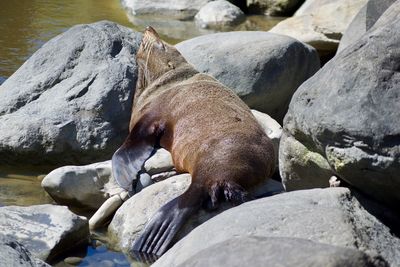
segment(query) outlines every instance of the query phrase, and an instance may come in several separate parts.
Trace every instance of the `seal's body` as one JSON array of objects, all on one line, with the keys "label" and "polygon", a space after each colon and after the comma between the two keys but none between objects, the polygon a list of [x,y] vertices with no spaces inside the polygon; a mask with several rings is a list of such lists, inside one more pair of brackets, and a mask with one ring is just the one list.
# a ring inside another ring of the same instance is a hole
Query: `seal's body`
[{"label": "seal's body", "polygon": [[272,143],[259,125],[248,107],[230,90],[209,75],[198,73],[175,48],[162,42],[153,28],[147,28],[137,55],[139,74],[130,124],[130,133],[125,142],[112,158],[114,178],[122,187],[129,188],[144,162],[151,154],[155,146],[159,145],[171,152],[174,165],[178,172],[190,172],[193,181],[185,193],[163,206],[151,219],[139,239],[134,242],[133,250],[161,255],[168,247],[177,231],[192,213],[198,210],[205,201],[210,200],[213,207],[222,197],[235,203],[240,203],[246,200],[246,190],[270,177],[274,170],[274,153]]}]

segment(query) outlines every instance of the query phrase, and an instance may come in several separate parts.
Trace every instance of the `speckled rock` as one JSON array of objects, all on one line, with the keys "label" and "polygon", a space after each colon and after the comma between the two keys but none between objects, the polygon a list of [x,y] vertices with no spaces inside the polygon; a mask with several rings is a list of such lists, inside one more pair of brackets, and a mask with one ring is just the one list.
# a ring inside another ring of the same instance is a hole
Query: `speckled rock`
[{"label": "speckled rock", "polygon": [[75,215],[64,206],[58,206],[46,204],[26,207],[10,206],[4,207],[0,207],[0,236],[8,238],[14,239],[20,243],[30,251],[32,255],[42,260],[50,261],[58,255],[68,250],[88,242],[89,234],[88,222],[86,218]]},{"label": "speckled rock", "polygon": [[96,161],[109,159],[123,141],[128,132],[127,120],[129,122],[137,72],[135,54],[141,40],[141,34],[130,29],[108,21],[102,21],[97,23],[75,26],[50,40],[37,51],[10,77],[0,87],[0,164],[48,164],[52,165],[71,164],[86,164]]}]

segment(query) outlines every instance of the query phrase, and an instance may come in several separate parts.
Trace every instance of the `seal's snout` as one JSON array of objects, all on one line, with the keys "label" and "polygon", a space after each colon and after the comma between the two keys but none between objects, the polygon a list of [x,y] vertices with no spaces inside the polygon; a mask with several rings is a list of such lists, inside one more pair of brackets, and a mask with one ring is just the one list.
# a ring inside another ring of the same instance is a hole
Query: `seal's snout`
[{"label": "seal's snout", "polygon": [[147,26],[144,34],[148,36],[150,35],[151,36],[156,39],[160,39],[159,35],[158,34],[154,28],[150,26]]}]

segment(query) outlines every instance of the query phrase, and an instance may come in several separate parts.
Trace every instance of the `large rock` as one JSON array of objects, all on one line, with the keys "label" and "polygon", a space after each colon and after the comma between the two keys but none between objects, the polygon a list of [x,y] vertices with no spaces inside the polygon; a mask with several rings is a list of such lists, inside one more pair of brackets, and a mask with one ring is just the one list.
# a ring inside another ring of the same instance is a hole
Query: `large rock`
[{"label": "large rock", "polygon": [[9,266],[16,267],[49,267],[51,266],[42,261],[32,256],[30,252],[21,244],[17,241],[0,235],[0,265],[5,267]]},{"label": "large rock", "polygon": [[301,5],[304,0],[246,0],[248,8],[251,13],[268,15],[271,16],[287,16],[292,15],[295,10]]},{"label": "large rock", "polygon": [[200,27],[205,28],[224,28],[222,27],[237,25],[245,20],[245,16],[243,12],[237,7],[229,2],[225,0],[218,0],[210,2],[201,8],[199,12],[196,14],[195,18],[196,22]]},{"label": "large rock", "polygon": [[159,15],[166,16],[177,19],[186,20],[194,17],[199,10],[205,5],[212,0],[172,0],[168,1],[162,0],[122,0],[121,2],[124,7],[133,15]]},{"label": "large rock", "polygon": [[[373,257],[378,254],[395,267],[400,265],[400,240],[392,235],[389,229],[361,207],[359,203],[346,188],[330,188],[323,189],[304,190],[281,194],[249,202],[228,210],[222,213],[199,226],[175,245],[156,262],[155,266],[178,266],[195,257],[196,254],[215,245],[225,242],[233,237],[237,238],[249,236],[302,238],[321,243],[341,247],[358,249]],[[285,257],[291,252],[286,250]]]},{"label": "large rock", "polygon": [[[310,175],[298,171],[297,161],[303,161],[298,157],[305,153],[293,153],[293,146],[285,144],[285,140],[295,139],[303,145],[305,151],[317,153],[322,156],[330,166],[332,175],[338,176],[363,192],[398,209],[400,185],[400,120],[400,78],[399,74],[400,51],[400,17],[398,16],[400,8],[400,1],[396,1],[385,13],[373,28],[357,42],[341,52],[322,69],[298,89],[294,95],[284,122],[284,135],[291,137],[282,139],[280,154],[280,164],[282,179],[288,189],[291,185],[290,175],[297,177],[297,183],[310,183]],[[312,173],[327,164],[310,166],[308,173]]]},{"label": "large rock", "polygon": [[341,40],[338,48],[338,52],[342,51],[345,48],[356,41],[371,28],[380,17],[396,0],[369,0],[367,4],[363,7],[355,17],[345,32]]},{"label": "large rock", "polygon": [[70,249],[75,248],[88,242],[89,234],[88,222],[85,218],[75,215],[64,206],[58,206],[46,204],[27,207],[10,206],[4,207],[0,207],[0,236],[8,238],[14,239],[23,245],[36,257],[46,261],[50,261],[62,253]]},{"label": "large rock", "polygon": [[111,22],[104,21],[96,23],[76,26],[57,36],[45,44],[36,52],[10,77],[0,87],[0,164],[24,164],[48,163],[55,164],[88,163],[109,158],[122,142],[127,133],[137,72],[135,57],[141,38],[140,34]]},{"label": "large rock", "polygon": [[[379,257],[371,257],[358,250],[339,247],[323,244],[304,239],[294,238],[251,236],[240,236],[242,237],[228,239],[224,241],[211,246],[199,252],[179,265],[179,267],[188,266],[194,267],[211,266],[227,267],[236,266],[236,267],[243,266],[261,267],[265,266],[278,267],[289,267],[296,266],[300,267],[319,266],[336,266],[357,267],[361,266],[380,267],[389,266],[384,260]],[[166,266],[156,262],[153,266]]]},{"label": "large rock", "polygon": [[[191,176],[188,174],[183,174],[168,178],[168,179],[149,186],[133,196],[118,209],[108,228],[108,235],[112,244],[114,249],[121,250],[128,253],[134,241],[137,238],[147,222],[159,208],[169,201],[183,193],[189,186],[191,182]],[[191,218],[180,231],[177,238],[178,240],[187,234],[197,226],[223,211],[232,207],[230,203],[223,203],[217,210],[211,211],[206,211],[202,210]],[[270,180],[250,193],[255,196],[264,195],[272,195],[283,191],[282,186],[277,182]]]},{"label": "large rock", "polygon": [[102,204],[105,201],[111,196],[122,193],[124,191],[114,180],[111,175],[111,161],[106,161],[83,166],[66,166],[56,169],[48,174],[42,181],[42,186],[53,199],[59,204],[78,207],[82,208],[95,209],[99,208]]},{"label": "large rock", "polygon": [[303,82],[314,74],[319,68],[319,61],[317,53],[310,47],[289,37],[263,32],[227,32],[201,36],[175,45],[182,55],[201,72],[208,73],[230,88],[234,90],[250,107],[266,113],[279,122],[281,122],[293,93]]},{"label": "large rock", "polygon": [[348,26],[367,0],[337,0],[318,7],[307,13],[289,18],[277,24],[270,32],[287,35],[297,39],[310,45],[317,49],[321,56],[324,56],[335,53],[339,44],[341,38]]}]

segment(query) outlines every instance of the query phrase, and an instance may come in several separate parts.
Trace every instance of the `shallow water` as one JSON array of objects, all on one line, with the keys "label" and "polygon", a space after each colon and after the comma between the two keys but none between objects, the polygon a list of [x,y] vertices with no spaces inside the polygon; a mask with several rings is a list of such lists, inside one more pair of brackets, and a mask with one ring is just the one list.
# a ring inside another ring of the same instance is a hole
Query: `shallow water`
[{"label": "shallow water", "polygon": [[[128,16],[118,0],[26,0],[10,1],[2,0],[0,3],[0,84],[21,66],[26,59],[30,56],[48,40],[77,24],[90,23],[102,20],[109,20],[134,29],[141,32],[148,25],[154,26],[161,34],[162,39],[174,44],[180,41],[200,35],[215,32],[214,30],[199,29],[193,21],[177,21],[162,17],[149,16],[139,17]],[[283,18],[270,18],[263,16],[249,16],[245,22],[234,28],[228,28],[223,30],[268,30]]]}]

